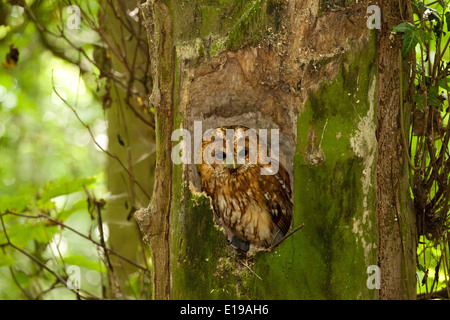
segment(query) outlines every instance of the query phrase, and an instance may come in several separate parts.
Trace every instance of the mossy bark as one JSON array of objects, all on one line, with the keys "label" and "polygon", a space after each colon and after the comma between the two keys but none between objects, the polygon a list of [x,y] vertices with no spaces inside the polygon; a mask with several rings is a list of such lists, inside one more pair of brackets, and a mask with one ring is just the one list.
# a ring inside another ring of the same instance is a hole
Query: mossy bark
[{"label": "mossy bark", "polygon": [[319,90],[311,95],[303,113],[299,115],[297,151],[294,160],[295,193],[294,202],[294,226],[305,222],[305,226],[299,234],[290,239],[274,254],[258,256],[256,261],[257,273],[264,279],[278,279],[276,288],[270,281],[257,282],[257,296],[262,298],[309,299],[372,299],[377,297],[377,291],[369,289],[366,284],[368,266],[377,264],[377,231],[376,226],[374,169],[376,148],[375,131],[375,89],[377,82],[377,69],[373,61],[376,55],[374,37],[366,49],[360,53],[352,52],[344,57],[341,71],[333,81],[324,81]]},{"label": "mossy bark", "polygon": [[378,299],[379,291],[367,285],[367,267],[378,265],[378,245],[379,241],[376,193],[377,142],[376,137],[378,92],[377,33],[367,29],[365,12],[369,2],[360,1],[335,10],[325,11],[314,1],[214,1],[207,5],[200,1],[160,1],[170,10],[175,58],[171,72],[174,78],[173,93],[174,129],[183,128],[193,133],[193,121],[203,121],[203,131],[218,125],[240,124],[258,129],[280,128],[280,159],[290,173],[294,192],[293,228],[303,223],[305,227],[269,253],[258,253],[250,259],[244,260],[228,252],[224,232],[215,222],[209,198],[201,191],[195,164],[173,165],[168,237],[169,251],[170,299]]}]

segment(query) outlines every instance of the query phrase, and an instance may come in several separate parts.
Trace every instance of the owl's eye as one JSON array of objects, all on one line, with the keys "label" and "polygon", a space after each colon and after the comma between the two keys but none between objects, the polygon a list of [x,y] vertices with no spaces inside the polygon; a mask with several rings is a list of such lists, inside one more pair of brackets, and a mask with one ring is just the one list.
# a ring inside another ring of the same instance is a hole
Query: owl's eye
[{"label": "owl's eye", "polygon": [[218,152],[217,152],[215,156],[217,158],[215,159],[222,160],[226,159],[226,154],[224,152],[220,151]]},{"label": "owl's eye", "polygon": [[238,154],[240,158],[244,158],[248,156],[248,151],[247,149],[243,149],[238,153],[240,154]]}]

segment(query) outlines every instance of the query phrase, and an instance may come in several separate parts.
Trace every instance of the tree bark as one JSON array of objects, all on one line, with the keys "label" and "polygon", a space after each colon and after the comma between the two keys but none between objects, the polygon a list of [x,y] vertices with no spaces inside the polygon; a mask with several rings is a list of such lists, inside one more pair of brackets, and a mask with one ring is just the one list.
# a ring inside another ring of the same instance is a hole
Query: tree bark
[{"label": "tree bark", "polygon": [[[409,77],[411,66],[411,58],[404,62],[401,56],[402,40],[400,34],[392,38],[391,31],[393,27],[406,19],[412,20],[412,15],[409,1],[401,1],[395,5],[390,1],[382,1],[382,28],[379,35],[378,63],[379,69],[377,137],[378,145],[377,180],[377,205],[379,240],[379,264],[381,271],[381,280],[380,299],[416,299],[416,282],[415,275],[417,236],[415,216],[409,194],[408,146],[403,143],[403,136],[409,136],[404,132],[409,132],[410,96],[410,90],[415,81]],[[402,111],[405,119],[403,128],[401,124]],[[402,89],[400,83],[404,84]]]},{"label": "tree bark", "polygon": [[[154,67],[152,74],[155,84],[152,102],[155,106],[157,130],[157,160],[155,188],[149,208],[136,213],[136,217],[149,242],[153,254],[155,298],[192,299],[357,299],[395,298],[386,289],[391,286],[403,292],[411,292],[415,278],[411,273],[410,251],[390,269],[386,259],[392,235],[397,232],[408,250],[412,250],[413,225],[409,223],[410,212],[404,154],[400,152],[394,160],[386,148],[387,144],[398,147],[399,137],[387,142],[387,127],[393,135],[402,134],[398,122],[399,108],[388,111],[388,105],[400,101],[398,97],[386,100],[388,94],[399,96],[400,83],[387,73],[399,74],[398,55],[382,56],[392,27],[385,22],[379,35],[368,29],[366,11],[370,1],[347,4],[328,1],[299,0],[295,1],[268,0],[219,2],[209,5],[199,1],[149,0],[144,6]],[[194,121],[201,121],[204,130],[224,125],[238,124],[257,129],[280,129],[280,160],[290,173],[294,194],[293,228],[303,223],[305,227],[269,253],[259,253],[249,259],[242,259],[228,252],[224,231],[216,224],[210,201],[201,190],[195,164],[174,165],[171,161],[171,130],[181,128],[189,130],[194,137]],[[379,291],[368,285],[368,266],[381,266],[383,290]],[[383,210],[396,208],[393,196],[406,219],[392,222]],[[390,283],[391,269],[409,270],[401,275],[401,280]],[[384,14],[394,12],[398,4],[383,2]],[[384,160],[398,171],[387,172]],[[388,224],[395,230],[386,235],[383,230]],[[389,82],[382,84],[386,76]]]},{"label": "tree bark", "polygon": [[149,38],[150,55],[152,64],[153,91],[149,102],[155,108],[156,139],[157,148],[156,159],[155,184],[151,203],[147,210],[141,210],[134,215],[141,226],[146,225],[143,229],[145,240],[149,244],[152,255],[153,269],[154,273],[153,277],[154,297],[159,300],[170,298],[170,282],[169,231],[169,219],[171,210],[172,194],[172,169],[171,154],[172,146],[171,137],[173,129],[173,95],[174,77],[173,68],[175,64],[173,53],[172,30],[172,23],[168,7],[161,1],[151,1],[141,6],[143,13]]}]

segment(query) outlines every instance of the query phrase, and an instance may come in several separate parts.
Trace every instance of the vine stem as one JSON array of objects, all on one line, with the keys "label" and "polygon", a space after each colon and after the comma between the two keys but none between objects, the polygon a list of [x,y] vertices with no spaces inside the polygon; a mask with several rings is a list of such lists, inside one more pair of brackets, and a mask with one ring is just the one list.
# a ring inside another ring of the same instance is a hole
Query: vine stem
[{"label": "vine stem", "polygon": [[407,153],[407,156],[410,167],[415,171],[420,171],[421,169],[417,167],[415,167],[411,160],[411,156],[409,150],[409,144],[407,143],[405,130],[404,119],[404,105],[403,84],[403,66],[402,53],[400,49],[399,51],[399,58],[400,80],[400,110],[401,130],[402,140]]}]

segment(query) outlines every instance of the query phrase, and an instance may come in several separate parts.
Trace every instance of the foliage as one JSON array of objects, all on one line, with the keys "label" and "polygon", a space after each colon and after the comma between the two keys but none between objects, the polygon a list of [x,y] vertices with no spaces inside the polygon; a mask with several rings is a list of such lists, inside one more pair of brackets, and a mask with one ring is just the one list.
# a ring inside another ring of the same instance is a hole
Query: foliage
[{"label": "foliage", "polygon": [[[0,68],[0,299],[98,299],[115,297],[136,298],[148,296],[149,269],[144,255],[142,266],[112,249],[108,241],[108,225],[102,221],[108,198],[106,193],[103,172],[108,157],[118,162],[127,170],[120,158],[108,151],[107,125],[104,111],[111,106],[111,90],[123,90],[127,92],[123,102],[148,126],[153,126],[152,115],[145,103],[145,95],[149,87],[146,76],[149,66],[136,66],[133,57],[118,57],[122,64],[115,68],[110,59],[122,54],[117,43],[108,43],[99,22],[105,14],[98,2],[44,1],[0,1],[0,57],[5,57]],[[125,265],[131,265],[137,272],[129,276],[124,287],[117,286],[120,270]],[[117,11],[117,18],[124,28],[140,30],[143,24],[125,19],[133,15],[124,15]],[[69,28],[74,13],[70,6],[76,4],[81,10],[81,25],[74,29]],[[120,9],[111,1],[106,1],[108,11]],[[140,49],[147,51],[146,40],[143,36]],[[94,194],[102,194],[98,199]]]},{"label": "foliage", "polygon": [[[411,191],[414,202],[420,240],[418,251],[418,288],[419,298],[426,299],[438,297],[449,297],[449,278],[450,258],[449,254],[450,226],[450,150],[449,146],[450,136],[450,129],[449,120],[450,112],[448,99],[449,93],[450,69],[450,10],[449,1],[440,0],[431,2],[427,5],[422,1],[411,1],[414,14],[414,23],[406,21],[394,27],[393,31],[402,33],[403,41],[402,57],[407,57],[415,50],[417,63],[413,67],[414,90],[413,95],[414,104],[411,115],[412,121],[409,133],[409,142],[411,177]],[[406,117],[403,113],[402,120]]]}]

